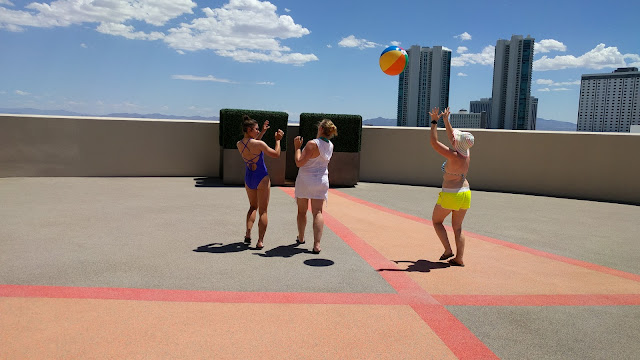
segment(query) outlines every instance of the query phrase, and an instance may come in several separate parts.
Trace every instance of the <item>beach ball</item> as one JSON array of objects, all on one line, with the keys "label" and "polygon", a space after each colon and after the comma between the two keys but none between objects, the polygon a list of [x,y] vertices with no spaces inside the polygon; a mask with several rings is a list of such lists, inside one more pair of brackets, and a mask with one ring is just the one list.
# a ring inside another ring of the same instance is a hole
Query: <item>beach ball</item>
[{"label": "beach ball", "polygon": [[403,49],[397,46],[388,46],[381,54],[379,60],[379,64],[381,69],[385,74],[394,76],[400,74],[405,68],[408,62],[408,56],[407,52]]}]

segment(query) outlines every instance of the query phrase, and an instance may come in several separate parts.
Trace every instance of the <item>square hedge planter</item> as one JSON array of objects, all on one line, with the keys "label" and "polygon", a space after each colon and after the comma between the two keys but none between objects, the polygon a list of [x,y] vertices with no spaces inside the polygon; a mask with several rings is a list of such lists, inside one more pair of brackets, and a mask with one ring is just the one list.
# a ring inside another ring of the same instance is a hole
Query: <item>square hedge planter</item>
[{"label": "square hedge planter", "polygon": [[299,134],[304,138],[304,142],[303,146],[310,140],[315,138],[317,133],[317,126],[322,119],[330,119],[336,126],[339,134],[331,140],[334,145],[334,152],[328,168],[329,170],[329,182],[331,187],[349,187],[354,186],[359,182],[360,166],[360,157],[362,130],[362,117],[359,115],[335,114],[313,113],[301,113],[300,120]]},{"label": "square hedge planter", "polygon": [[236,146],[237,141],[241,140],[243,136],[242,127],[243,115],[247,115],[258,122],[260,129],[266,119],[270,121],[270,128],[261,140],[265,141],[271,148],[275,148],[275,141],[274,134],[279,128],[285,132],[283,139],[280,141],[281,149],[281,154],[279,158],[271,158],[265,155],[264,157],[267,170],[270,176],[272,185],[284,185],[285,181],[286,155],[286,140],[287,132],[288,114],[283,112],[236,109],[220,109],[220,136],[219,141],[222,149],[221,154],[221,176],[224,184],[233,185],[244,185],[245,166],[244,162]]}]

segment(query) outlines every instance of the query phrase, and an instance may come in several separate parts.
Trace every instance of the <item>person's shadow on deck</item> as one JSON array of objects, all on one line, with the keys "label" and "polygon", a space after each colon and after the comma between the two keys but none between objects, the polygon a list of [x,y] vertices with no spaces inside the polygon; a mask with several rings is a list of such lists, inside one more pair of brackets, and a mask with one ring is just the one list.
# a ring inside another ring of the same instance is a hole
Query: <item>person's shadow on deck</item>
[{"label": "person's shadow on deck", "polygon": [[263,257],[279,257],[288,258],[298,254],[306,253],[310,253],[311,251],[303,248],[299,248],[297,244],[292,244],[290,245],[283,245],[267,250],[263,253],[254,254]]},{"label": "person's shadow on deck", "polygon": [[219,243],[213,243],[201,246],[200,246],[192,251],[196,252],[219,253],[229,253],[240,252],[245,251],[251,249],[248,245],[242,242],[238,242],[234,243],[227,244]]},{"label": "person's shadow on deck", "polygon": [[417,272],[429,272],[434,269],[441,269],[450,267],[451,265],[447,263],[441,262],[434,262],[426,260],[408,261],[403,261],[401,260],[397,261],[393,261],[398,264],[401,263],[411,263],[406,269],[379,269],[376,271],[394,271]]}]

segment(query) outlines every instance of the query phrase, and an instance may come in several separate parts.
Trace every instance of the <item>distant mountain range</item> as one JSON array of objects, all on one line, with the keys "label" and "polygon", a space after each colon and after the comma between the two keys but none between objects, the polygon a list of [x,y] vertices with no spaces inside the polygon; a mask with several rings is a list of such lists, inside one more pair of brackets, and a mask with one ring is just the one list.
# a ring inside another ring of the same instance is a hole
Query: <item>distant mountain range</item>
[{"label": "distant mountain range", "polygon": [[[574,123],[554,120],[550,120],[541,118],[537,118],[536,126],[536,130],[545,131],[576,131],[576,124]],[[397,119],[388,119],[379,117],[377,118],[363,120],[363,125],[374,126],[397,126]]]},{"label": "distant mountain range", "polygon": [[[51,115],[54,116],[86,116],[109,117],[132,118],[163,119],[195,120],[210,121],[218,121],[219,117],[215,116],[209,117],[193,116],[166,115],[157,113],[149,114],[127,113],[112,113],[104,115],[95,115],[78,113],[62,110],[43,110],[31,108],[0,108],[0,113],[11,114]],[[575,123],[537,118],[536,130],[547,131],[576,131],[576,125]],[[363,120],[363,125],[368,126],[397,126],[397,120],[379,117],[375,118]]]},{"label": "distant mountain range", "polygon": [[166,115],[157,113],[149,114],[127,113],[112,113],[104,115],[85,114],[67,111],[65,110],[44,110],[29,108],[0,108],[0,113],[9,114],[47,115],[58,116],[81,116],[104,117],[138,118],[153,119],[168,119],[191,120],[218,121],[219,117],[214,116],[210,117],[193,116]]}]

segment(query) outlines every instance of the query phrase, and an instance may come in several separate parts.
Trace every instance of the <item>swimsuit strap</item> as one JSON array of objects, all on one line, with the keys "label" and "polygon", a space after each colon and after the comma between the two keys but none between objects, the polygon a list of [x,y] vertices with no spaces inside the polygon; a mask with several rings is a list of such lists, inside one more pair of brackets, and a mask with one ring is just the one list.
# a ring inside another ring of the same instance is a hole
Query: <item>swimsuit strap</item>
[{"label": "swimsuit strap", "polygon": [[[248,160],[245,160],[243,156],[243,160],[247,166],[256,164],[256,161],[253,161],[257,158],[263,153],[261,152],[260,154],[256,155],[252,158]],[[249,139],[246,143],[246,145],[244,142],[240,141],[244,146],[245,147],[241,150],[241,154],[244,153],[244,150],[249,150],[249,152],[251,155],[255,155],[248,149],[248,142],[251,140]]]},{"label": "swimsuit strap", "polygon": [[442,164],[441,169],[443,173],[456,176],[460,176],[464,179],[465,178],[465,174],[460,174],[450,173],[445,170],[445,167],[447,163],[446,159],[445,162]]}]

